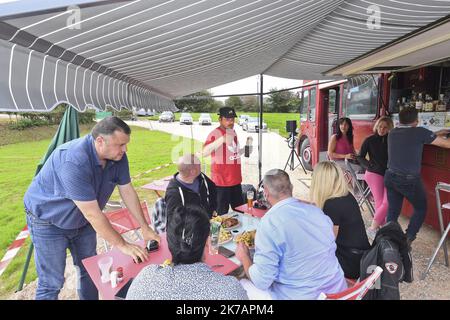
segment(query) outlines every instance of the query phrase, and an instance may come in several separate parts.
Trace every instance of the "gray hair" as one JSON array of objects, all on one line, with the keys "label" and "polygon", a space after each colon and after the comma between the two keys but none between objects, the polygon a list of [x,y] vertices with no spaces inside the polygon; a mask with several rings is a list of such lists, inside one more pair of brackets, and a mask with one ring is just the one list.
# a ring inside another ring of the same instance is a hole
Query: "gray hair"
[{"label": "gray hair", "polygon": [[107,135],[105,136],[113,135],[115,131],[120,131],[127,135],[131,135],[131,130],[130,128],[124,121],[117,117],[113,116],[110,116],[105,118],[96,124],[93,129],[91,133],[94,139],[101,135]]},{"label": "gray hair", "polygon": [[290,181],[289,175],[284,171],[280,169],[273,169],[266,172],[263,180],[264,188],[267,188],[272,195],[276,198],[280,198],[282,196],[292,196],[293,186]]},{"label": "gray hair", "polygon": [[183,176],[187,175],[192,168],[197,165],[200,165],[200,161],[198,157],[193,154],[186,154],[179,158],[177,166],[178,166],[178,170]]}]

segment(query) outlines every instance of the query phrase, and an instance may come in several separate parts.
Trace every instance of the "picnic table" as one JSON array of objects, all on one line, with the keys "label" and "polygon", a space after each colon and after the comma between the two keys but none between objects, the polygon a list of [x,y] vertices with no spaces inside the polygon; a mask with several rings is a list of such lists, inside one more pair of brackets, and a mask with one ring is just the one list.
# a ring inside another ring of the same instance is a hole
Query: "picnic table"
[{"label": "picnic table", "polygon": [[[171,259],[171,254],[168,247],[165,232],[161,235],[161,242],[158,250],[149,253],[149,260],[138,264],[134,263],[133,259],[129,256],[124,254],[116,248],[104,253],[84,259],[82,262],[98,290],[102,299],[109,300],[114,300],[117,293],[130,279],[136,277],[143,268],[151,264],[161,264],[167,259]],[[227,258],[219,254],[214,255],[210,255],[206,247],[205,252],[205,263],[211,267],[215,272],[219,272],[225,275],[229,274],[239,268],[241,264],[239,260],[235,257]],[[113,257],[112,271],[116,270],[119,266],[123,268],[123,281],[119,283],[116,288],[111,288],[111,282],[101,283],[101,274],[98,266],[98,262],[102,257]],[[252,230],[257,228],[259,219],[246,214],[233,212],[229,215],[237,216],[240,222],[238,226],[232,229],[234,235],[247,230]],[[233,251],[236,249],[236,243],[230,240],[228,243],[224,243],[223,246]],[[144,248],[144,240],[136,242]]]},{"label": "picnic table", "polygon": [[162,197],[161,196],[159,192],[165,192],[171,179],[174,177],[172,176],[168,176],[161,179],[155,180],[152,182],[141,187],[145,189],[154,191],[157,195],[158,197]]}]

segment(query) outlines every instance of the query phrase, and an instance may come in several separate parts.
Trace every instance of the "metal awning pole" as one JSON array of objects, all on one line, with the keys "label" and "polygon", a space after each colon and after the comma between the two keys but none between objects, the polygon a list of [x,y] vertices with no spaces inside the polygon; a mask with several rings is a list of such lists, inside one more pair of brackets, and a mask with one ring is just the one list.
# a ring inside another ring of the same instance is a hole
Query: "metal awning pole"
[{"label": "metal awning pole", "polygon": [[260,74],[260,79],[259,100],[259,121],[258,142],[258,149],[259,153],[258,158],[258,165],[259,177],[258,184],[262,179],[262,138],[263,118],[263,74]]}]

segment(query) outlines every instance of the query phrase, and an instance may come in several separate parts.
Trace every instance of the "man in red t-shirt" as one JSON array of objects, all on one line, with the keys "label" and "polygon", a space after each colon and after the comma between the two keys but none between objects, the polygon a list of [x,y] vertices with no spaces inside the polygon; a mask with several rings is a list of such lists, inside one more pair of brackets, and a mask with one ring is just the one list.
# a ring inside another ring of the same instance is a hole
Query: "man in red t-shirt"
[{"label": "man in red t-shirt", "polygon": [[220,126],[214,129],[208,136],[203,148],[203,156],[207,156],[211,155],[211,178],[217,187],[217,214],[222,215],[228,213],[229,205],[234,208],[244,203],[241,184],[242,180],[241,169],[241,155],[245,152],[245,148],[240,149],[238,139],[234,127],[234,123],[237,116],[233,108],[229,107],[223,107],[219,109],[219,122]]}]

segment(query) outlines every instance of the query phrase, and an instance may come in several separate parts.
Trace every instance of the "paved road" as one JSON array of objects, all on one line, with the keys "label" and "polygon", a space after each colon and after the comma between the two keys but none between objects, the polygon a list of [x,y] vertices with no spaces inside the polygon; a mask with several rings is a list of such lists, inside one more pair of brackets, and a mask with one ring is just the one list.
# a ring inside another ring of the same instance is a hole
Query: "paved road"
[{"label": "paved road", "polygon": [[[262,174],[264,174],[268,169],[279,168],[283,169],[290,154],[290,150],[285,139],[278,134],[273,132],[264,132],[262,135]],[[177,122],[171,123],[160,123],[156,121],[129,121],[127,124],[139,126],[153,130],[161,131],[173,134],[176,140],[176,136],[190,138],[204,142],[209,133],[219,124],[214,122],[211,126],[201,126],[196,123],[192,126],[188,125],[181,125]],[[242,158],[243,175],[247,175],[250,180],[258,179],[258,152],[257,148],[258,142],[258,133],[248,133],[242,130],[239,125],[235,125],[235,130],[238,136],[240,146],[244,145],[248,136],[253,137],[254,145],[254,151],[249,158]],[[187,144],[187,150],[189,150],[189,144]],[[294,164],[298,164],[297,160]],[[250,172],[254,174],[249,175]]]}]

